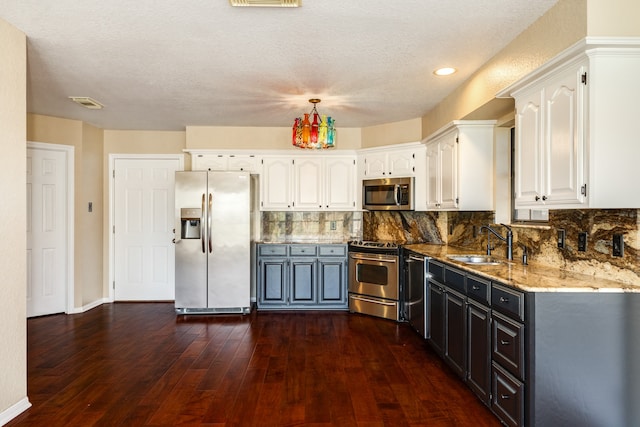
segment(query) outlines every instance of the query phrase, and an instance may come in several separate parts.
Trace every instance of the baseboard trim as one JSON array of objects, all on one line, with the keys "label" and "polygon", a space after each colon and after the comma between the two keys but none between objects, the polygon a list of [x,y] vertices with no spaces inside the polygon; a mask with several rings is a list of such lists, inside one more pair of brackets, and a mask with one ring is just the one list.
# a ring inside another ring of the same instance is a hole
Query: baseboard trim
[{"label": "baseboard trim", "polygon": [[76,314],[83,313],[104,304],[109,303],[111,302],[109,298],[103,298],[101,299],[100,299],[85,305],[81,307],[74,308],[68,311],[67,314]]},{"label": "baseboard trim", "polygon": [[6,424],[28,409],[32,406],[27,397],[25,397],[19,401],[15,404],[0,413],[0,427]]}]

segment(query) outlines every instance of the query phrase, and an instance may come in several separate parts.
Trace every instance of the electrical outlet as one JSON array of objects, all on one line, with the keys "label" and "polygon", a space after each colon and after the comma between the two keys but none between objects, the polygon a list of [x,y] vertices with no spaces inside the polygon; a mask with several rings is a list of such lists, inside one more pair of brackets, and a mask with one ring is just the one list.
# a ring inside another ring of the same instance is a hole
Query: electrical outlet
[{"label": "electrical outlet", "polygon": [[615,257],[623,257],[624,253],[624,244],[623,235],[619,234],[614,234],[613,237],[613,251],[612,255]]},{"label": "electrical outlet", "polygon": [[93,204],[92,202],[88,202],[88,211],[90,214],[93,210]]},{"label": "electrical outlet", "polygon": [[586,251],[587,243],[587,232],[582,232],[578,234],[578,251],[584,252]]},{"label": "electrical outlet", "polygon": [[561,229],[557,230],[557,247],[560,248],[565,248],[565,241],[566,233],[564,229]]},{"label": "electrical outlet", "polygon": [[331,221],[330,224],[330,230],[336,230],[336,221]]}]

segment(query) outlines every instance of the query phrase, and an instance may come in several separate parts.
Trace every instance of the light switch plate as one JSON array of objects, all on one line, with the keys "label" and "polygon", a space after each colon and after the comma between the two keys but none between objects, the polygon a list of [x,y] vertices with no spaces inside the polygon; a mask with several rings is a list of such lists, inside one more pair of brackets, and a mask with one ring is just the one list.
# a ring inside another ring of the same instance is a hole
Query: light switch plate
[{"label": "light switch plate", "polygon": [[587,243],[587,234],[586,232],[582,232],[578,234],[578,251],[584,252],[586,251]]},{"label": "light switch plate", "polygon": [[565,248],[565,241],[566,233],[564,229],[561,229],[557,230],[557,247],[560,248]]},{"label": "light switch plate", "polygon": [[619,234],[614,234],[613,237],[613,251],[612,255],[615,257],[623,257],[624,253],[624,244],[623,235]]}]

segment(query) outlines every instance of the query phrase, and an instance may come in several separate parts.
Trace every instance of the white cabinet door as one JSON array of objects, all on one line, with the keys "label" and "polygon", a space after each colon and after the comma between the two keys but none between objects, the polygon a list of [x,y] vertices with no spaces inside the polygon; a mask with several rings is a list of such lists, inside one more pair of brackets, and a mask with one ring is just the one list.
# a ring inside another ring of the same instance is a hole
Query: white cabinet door
[{"label": "white cabinet door", "polygon": [[581,66],[569,69],[545,81],[544,86],[538,85],[516,95],[516,135],[514,167],[515,171],[515,207],[520,208],[538,208],[544,206],[564,206],[579,205],[585,202],[587,198],[580,192],[585,180],[585,139],[583,131],[584,119],[584,87],[581,82],[581,76],[587,67]]},{"label": "white cabinet door", "polygon": [[294,202],[293,207],[297,210],[317,210],[323,208],[323,159],[314,157],[304,158],[298,157],[293,160],[294,174]]},{"label": "white cabinet door", "polygon": [[292,208],[293,197],[292,196],[292,159],[288,157],[265,157],[262,161],[262,170],[260,188],[261,186],[261,210],[288,210]]},{"label": "white cabinet door", "polygon": [[244,171],[254,173],[258,173],[258,159],[253,155],[229,155],[227,163],[227,170],[232,171]]},{"label": "white cabinet door", "polygon": [[456,132],[449,133],[440,141],[438,150],[440,159],[439,163],[440,167],[440,209],[450,209],[457,208],[458,198],[458,165]]},{"label": "white cabinet door", "polygon": [[325,160],[324,175],[325,191],[324,208],[332,210],[351,210],[355,209],[355,202],[354,191],[356,187],[356,183],[355,179],[356,173],[355,157],[327,157]]},{"label": "white cabinet door", "polygon": [[515,207],[529,206],[537,203],[542,194],[542,140],[542,92],[537,90],[518,99],[516,105],[516,137],[514,154],[515,182]]},{"label": "white cabinet door", "polygon": [[365,164],[365,177],[369,179],[385,177],[387,173],[387,153],[370,153],[365,156],[364,160]]},{"label": "white cabinet door", "polygon": [[426,148],[427,166],[427,209],[436,209],[439,207],[440,199],[440,181],[439,174],[440,176],[439,165],[439,146],[436,140],[436,142],[429,143]]},{"label": "white cabinet door", "polygon": [[415,152],[412,150],[402,150],[398,151],[392,151],[388,153],[388,175],[395,177],[407,177],[414,176],[414,164]]},{"label": "white cabinet door", "polygon": [[228,166],[228,157],[224,155],[210,154],[198,154],[192,157],[192,170],[202,170],[223,171],[227,170]]},{"label": "white cabinet door", "polygon": [[580,81],[580,77],[584,71],[584,66],[558,76],[544,88],[545,97],[546,117],[545,153],[547,153],[545,173],[543,177],[545,204],[549,205],[564,204],[583,204],[585,198],[581,193],[581,187],[584,182],[584,140],[581,127],[583,114],[583,86]]}]

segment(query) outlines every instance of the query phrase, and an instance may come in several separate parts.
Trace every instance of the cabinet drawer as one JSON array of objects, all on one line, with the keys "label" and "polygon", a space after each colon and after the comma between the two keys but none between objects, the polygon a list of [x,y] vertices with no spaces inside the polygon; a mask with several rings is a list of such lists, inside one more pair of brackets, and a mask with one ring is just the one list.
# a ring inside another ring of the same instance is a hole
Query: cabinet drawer
[{"label": "cabinet drawer", "polygon": [[492,286],[491,297],[491,301],[492,309],[497,310],[509,316],[522,321],[524,320],[524,299],[525,297],[523,293],[494,283]]},{"label": "cabinet drawer", "polygon": [[290,256],[316,256],[317,252],[317,245],[290,245]]},{"label": "cabinet drawer", "polygon": [[287,256],[287,246],[278,244],[266,244],[264,245],[259,245],[258,250],[260,256]]},{"label": "cabinet drawer", "polygon": [[465,293],[465,277],[464,273],[458,270],[451,268],[447,266],[445,269],[445,284],[450,287],[462,293]]},{"label": "cabinet drawer", "polygon": [[491,407],[494,413],[508,426],[516,427],[524,425],[524,384],[511,376],[499,366],[494,363],[492,367],[492,396]]},{"label": "cabinet drawer", "polygon": [[444,281],[444,265],[436,261],[429,260],[429,267],[428,265],[429,270],[430,278],[432,278],[439,282],[443,283]]},{"label": "cabinet drawer", "polygon": [[512,374],[520,379],[525,379],[524,374],[524,325],[509,319],[494,312],[492,316],[493,317],[492,328],[492,359],[496,361]]},{"label": "cabinet drawer", "polygon": [[346,246],[342,245],[321,245],[318,247],[319,251],[319,256],[339,256],[343,257],[346,256]]},{"label": "cabinet drawer", "polygon": [[467,295],[471,298],[486,305],[490,305],[491,283],[488,281],[474,276],[468,275],[467,278]]}]

